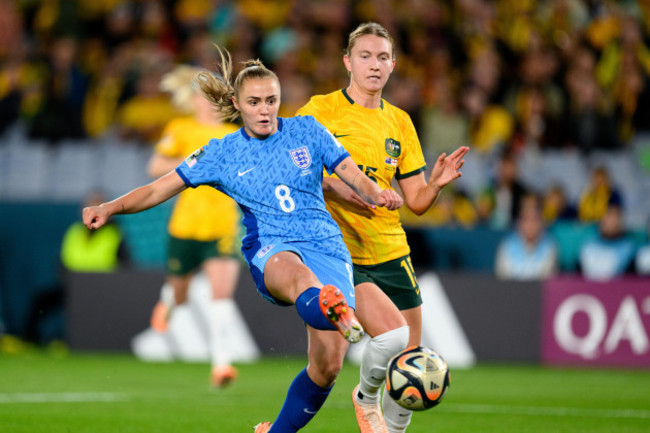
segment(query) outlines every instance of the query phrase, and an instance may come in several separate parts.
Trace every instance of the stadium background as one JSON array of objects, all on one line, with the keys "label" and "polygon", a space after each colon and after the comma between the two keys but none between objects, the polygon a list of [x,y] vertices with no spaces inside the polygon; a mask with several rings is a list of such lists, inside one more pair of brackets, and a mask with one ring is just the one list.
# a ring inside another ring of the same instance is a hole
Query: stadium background
[{"label": "stadium background", "polygon": [[[70,344],[73,350],[129,350],[129,335],[145,326],[162,277],[166,224],[171,202],[140,215],[118,218],[131,258],[130,267],[91,284],[110,287],[78,302],[85,286],[76,283],[88,276],[63,274],[59,262],[60,239],[68,225],[79,218],[81,202],[88,192],[99,188],[112,198],[148,181],[144,169],[161,127],[176,114],[156,86],[161,76],[179,62],[211,67],[214,61],[213,42],[229,48],[236,62],[257,56],[278,73],[283,87],[282,115],[290,116],[313,94],[330,92],[348,83],[341,59],[346,36],[360,21],[378,21],[388,28],[396,39],[397,66],[383,97],[412,115],[428,159],[464,143],[472,147],[462,177],[422,219],[403,215],[419,276],[439,278],[434,285],[444,297],[477,361],[650,367],[650,280],[631,271],[611,282],[587,282],[579,276],[578,247],[599,221],[546,221],[560,248],[560,273],[550,280],[525,283],[501,282],[492,275],[497,243],[513,228],[512,222],[500,223],[484,200],[498,174],[498,158],[507,149],[516,155],[520,183],[543,196],[557,184],[576,208],[594,167],[605,166],[622,198],[626,229],[639,245],[647,244],[650,209],[650,3],[645,1],[517,0],[298,1],[120,0],[74,1],[0,0],[0,349],[6,355],[32,345],[48,347]],[[279,313],[263,306],[244,277],[237,300],[264,353],[299,353],[305,342],[298,335],[285,347],[257,334],[256,317]],[[586,304],[575,306],[576,333],[554,340],[552,306],[559,308],[572,295],[591,296]],[[88,325],[105,317],[125,327]]]}]

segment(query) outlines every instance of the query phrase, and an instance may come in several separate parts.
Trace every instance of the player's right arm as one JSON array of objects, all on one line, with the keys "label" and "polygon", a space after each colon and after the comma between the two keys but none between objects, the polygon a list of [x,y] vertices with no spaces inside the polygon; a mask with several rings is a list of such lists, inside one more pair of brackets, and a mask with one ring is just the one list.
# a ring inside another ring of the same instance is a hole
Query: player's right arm
[{"label": "player's right arm", "polygon": [[172,170],[166,175],[149,184],[139,187],[120,197],[112,201],[95,206],[84,208],[82,212],[83,224],[90,229],[97,229],[104,225],[111,215],[137,213],[149,209],[169,199],[187,188],[186,184],[176,171]]},{"label": "player's right arm", "polygon": [[323,190],[326,201],[335,201],[343,205],[352,207],[355,211],[360,212],[366,211],[369,209],[374,209],[375,205],[370,204],[365,201],[357,193],[341,180],[333,177],[323,177]]},{"label": "player's right arm", "polygon": [[400,195],[391,189],[382,189],[365,175],[361,171],[354,162],[351,157],[348,156],[336,166],[335,171],[339,178],[354,190],[362,199],[371,204],[385,207],[389,210],[395,210],[402,206],[403,200]]}]

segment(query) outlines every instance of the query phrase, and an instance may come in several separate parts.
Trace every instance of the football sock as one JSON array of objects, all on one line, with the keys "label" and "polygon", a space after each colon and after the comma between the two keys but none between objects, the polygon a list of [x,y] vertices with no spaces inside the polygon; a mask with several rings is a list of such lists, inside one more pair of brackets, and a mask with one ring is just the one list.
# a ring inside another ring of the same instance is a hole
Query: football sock
[{"label": "football sock", "polygon": [[228,337],[229,330],[234,321],[235,307],[233,300],[226,298],[227,299],[212,300],[210,306],[210,315],[209,319],[210,325],[210,344],[212,367],[219,366],[230,365],[233,357],[231,348],[229,344],[230,339]]},{"label": "football sock", "polygon": [[295,303],[297,311],[299,315],[305,323],[314,328],[320,330],[336,330],[336,327],[330,323],[320,309],[319,300],[320,289],[314,287],[310,287],[298,296]]},{"label": "football sock", "polygon": [[333,387],[323,388],[314,383],[308,375],[305,367],[296,377],[290,386],[283,406],[277,418],[273,423],[269,433],[292,433],[297,431],[306,425],[314,416],[323,405]]},{"label": "football sock", "polygon": [[398,405],[389,395],[385,387],[384,386],[382,402],[382,407],[386,425],[388,429],[389,433],[405,433],[407,428],[410,423],[412,414],[413,412]]},{"label": "football sock", "polygon": [[173,286],[169,282],[165,282],[161,289],[160,295],[160,299],[164,305],[170,309],[172,309],[176,304],[174,290]]},{"label": "football sock", "polygon": [[387,364],[390,358],[407,346],[409,337],[409,326],[403,326],[374,337],[367,343],[362,356],[361,363],[361,369],[359,388],[359,392],[357,396],[357,401],[368,404],[376,404],[379,400],[379,390],[382,384],[385,380]]}]

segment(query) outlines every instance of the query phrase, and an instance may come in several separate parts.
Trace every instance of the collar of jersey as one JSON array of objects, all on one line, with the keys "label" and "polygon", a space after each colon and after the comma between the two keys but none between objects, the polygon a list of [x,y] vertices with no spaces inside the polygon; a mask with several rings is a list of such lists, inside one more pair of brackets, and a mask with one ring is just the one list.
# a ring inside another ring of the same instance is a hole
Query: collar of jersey
[{"label": "collar of jersey", "polygon": [[[354,106],[355,102],[348,94],[345,88],[341,89],[341,90],[343,94],[350,104]],[[380,99],[380,107],[383,111],[384,106],[383,101],[383,99]]]},{"label": "collar of jersey", "polygon": [[[250,141],[251,137],[247,134],[244,127],[240,128],[241,135],[247,140]],[[281,132],[283,127],[283,119],[279,117],[277,118],[278,122],[278,127],[276,132]],[[266,138],[268,138],[272,136],[273,134],[270,136]]]}]

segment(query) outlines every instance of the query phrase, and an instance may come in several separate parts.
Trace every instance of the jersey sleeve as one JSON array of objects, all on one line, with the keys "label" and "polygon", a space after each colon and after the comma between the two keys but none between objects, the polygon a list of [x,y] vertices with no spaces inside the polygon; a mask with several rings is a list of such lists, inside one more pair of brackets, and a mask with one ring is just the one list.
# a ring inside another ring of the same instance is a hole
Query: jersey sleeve
[{"label": "jersey sleeve", "polygon": [[333,172],[340,162],[350,155],[336,138],[322,125],[316,121],[316,119],[311,116],[305,117],[305,121],[309,123],[315,141],[315,145],[322,158],[324,165],[329,175]]},{"label": "jersey sleeve", "polygon": [[201,185],[211,185],[215,186],[219,184],[220,165],[223,158],[220,158],[217,151],[220,140],[212,139],[207,145],[198,149],[186,158],[176,169],[176,171],[188,187],[196,188]]},{"label": "jersey sleeve", "polygon": [[426,164],[416,130],[409,116],[404,112],[400,122],[402,126],[403,136],[403,144],[404,148],[403,157],[399,163],[395,177],[399,180],[416,175],[426,170]]},{"label": "jersey sleeve", "polygon": [[171,121],[164,129],[160,139],[156,144],[154,150],[155,153],[161,155],[172,158],[180,157],[184,156],[181,143],[177,138],[178,132],[178,125],[176,121]]}]

